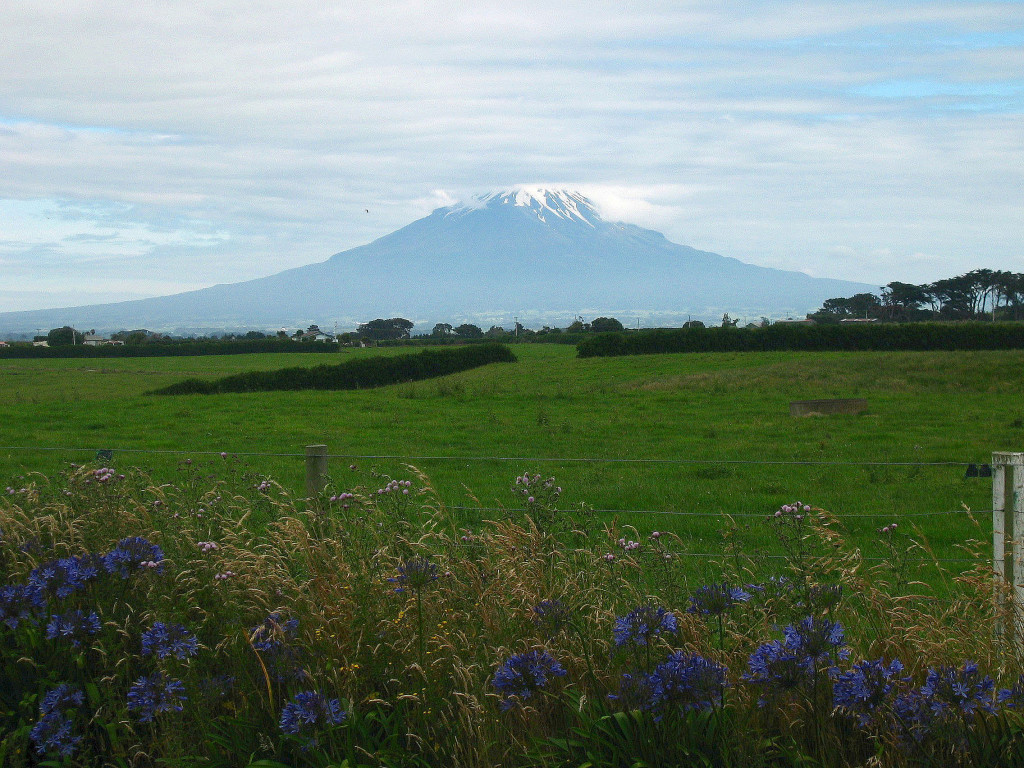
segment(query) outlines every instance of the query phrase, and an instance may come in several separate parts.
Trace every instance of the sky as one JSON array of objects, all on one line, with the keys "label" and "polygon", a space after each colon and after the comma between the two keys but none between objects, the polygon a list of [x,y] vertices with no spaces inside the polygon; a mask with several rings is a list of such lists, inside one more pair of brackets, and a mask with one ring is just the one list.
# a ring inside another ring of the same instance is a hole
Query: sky
[{"label": "sky", "polygon": [[921,284],[981,267],[1024,271],[1024,2],[670,1],[365,2],[229,0],[6,0],[0,4],[0,311],[78,305],[166,294],[273,274],[376,239],[459,199],[524,183],[577,189],[596,201],[605,217],[659,230],[671,240],[752,263],[880,285],[896,280]]}]

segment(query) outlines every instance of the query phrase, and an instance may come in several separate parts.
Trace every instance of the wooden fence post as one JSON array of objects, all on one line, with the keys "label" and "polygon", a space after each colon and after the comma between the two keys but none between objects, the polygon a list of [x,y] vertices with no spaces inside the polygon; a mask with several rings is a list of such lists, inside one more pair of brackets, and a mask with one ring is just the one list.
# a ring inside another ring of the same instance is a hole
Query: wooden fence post
[{"label": "wooden fence post", "polygon": [[[996,600],[997,617],[996,632],[1001,635],[1008,631],[1003,625],[1002,618],[1006,613],[1007,583],[1013,587],[1009,594],[1012,604],[1015,627],[1008,628],[1016,643],[1024,643],[1024,453],[995,452],[992,457],[993,501],[993,545],[994,593]],[[1011,551],[1007,558],[1007,543]]]},{"label": "wooden fence post", "polygon": [[306,445],[305,450],[306,476],[306,492],[308,498],[316,498],[326,486],[328,481],[328,450],[326,445],[318,444],[316,445]]}]

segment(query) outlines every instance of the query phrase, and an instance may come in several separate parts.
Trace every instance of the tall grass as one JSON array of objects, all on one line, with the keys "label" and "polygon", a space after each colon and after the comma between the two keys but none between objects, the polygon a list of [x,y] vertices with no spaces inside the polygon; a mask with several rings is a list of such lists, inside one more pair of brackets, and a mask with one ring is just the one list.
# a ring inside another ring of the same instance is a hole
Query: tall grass
[{"label": "tall grass", "polygon": [[[4,577],[0,701],[0,763],[25,767],[46,759],[81,765],[537,766],[634,765],[1014,765],[1022,758],[1020,657],[995,631],[997,619],[989,563],[968,546],[976,567],[961,572],[938,566],[943,592],[916,581],[913,564],[930,553],[928,542],[898,526],[877,533],[884,561],[867,562],[831,513],[799,503],[765,511],[761,525],[786,558],[762,558],[723,516],[721,544],[697,582],[672,533],[649,534],[555,511],[557,480],[529,474],[508,480],[509,509],[470,529],[442,502],[428,478],[411,466],[395,477],[352,473],[352,485],[328,488],[319,499],[297,499],[265,476],[234,475],[185,461],[175,482],[154,485],[144,473],[83,466],[65,476],[35,476],[0,500],[0,565]],[[832,687],[860,661],[881,658],[904,665],[874,708],[843,702]],[[54,619],[78,612],[82,620],[66,633]],[[997,678],[1007,691],[1001,703],[985,675]],[[760,672],[753,660],[772,659]]]}]

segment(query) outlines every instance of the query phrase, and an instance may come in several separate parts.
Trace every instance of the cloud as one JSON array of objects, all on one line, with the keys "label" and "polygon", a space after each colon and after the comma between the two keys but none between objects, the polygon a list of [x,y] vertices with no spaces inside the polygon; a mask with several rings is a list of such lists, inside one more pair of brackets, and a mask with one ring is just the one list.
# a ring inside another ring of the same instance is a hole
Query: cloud
[{"label": "cloud", "polygon": [[[558,179],[591,195],[608,215],[662,231],[671,239],[757,263],[871,282],[931,280],[981,265],[1024,271],[1014,234],[1024,229],[1024,138],[1020,132],[1024,14],[1013,2],[649,2],[640,13],[618,2],[429,3],[185,2],[25,2],[0,5],[5,44],[0,49],[0,214],[7,239],[33,244],[35,278],[61,290],[68,271],[101,262],[125,274],[144,274],[172,289],[182,273],[208,284],[261,276],[367,242],[468,194],[537,179]],[[831,252],[839,242],[863,257],[843,258]],[[893,258],[870,257],[882,248]]]}]

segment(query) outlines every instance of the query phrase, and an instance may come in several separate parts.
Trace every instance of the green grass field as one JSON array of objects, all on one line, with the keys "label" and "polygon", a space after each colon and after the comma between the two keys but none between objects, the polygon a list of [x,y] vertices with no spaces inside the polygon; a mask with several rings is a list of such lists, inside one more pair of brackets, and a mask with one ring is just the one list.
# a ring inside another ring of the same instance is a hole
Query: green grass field
[{"label": "green grass field", "polygon": [[[0,486],[32,471],[53,475],[73,462],[91,461],[99,447],[182,453],[115,452],[114,465],[145,467],[159,483],[175,480],[178,463],[189,457],[217,474],[226,472],[220,451],[241,455],[229,466],[272,478],[299,492],[304,474],[302,458],[243,455],[301,453],[308,443],[326,443],[333,455],[418,457],[406,459],[333,458],[330,469],[337,490],[374,482],[370,470],[402,477],[409,462],[427,474],[447,504],[488,509],[465,512],[467,524],[496,516],[489,508],[516,505],[508,487],[524,470],[555,476],[564,490],[563,505],[592,504],[602,519],[636,527],[640,536],[656,529],[677,531],[692,552],[721,550],[722,513],[733,515],[755,548],[760,542],[758,518],[795,498],[834,511],[868,552],[876,529],[891,521],[917,525],[943,557],[958,557],[957,543],[990,536],[990,514],[977,514],[977,525],[960,509],[990,510],[991,481],[965,478],[964,466],[865,466],[863,462],[988,462],[993,451],[1024,450],[1023,352],[850,353],[732,353],[577,359],[573,346],[516,345],[519,363],[496,365],[435,380],[371,390],[158,397],[143,394],[187,377],[213,378],[243,371],[331,362],[322,355],[291,354],[90,360],[0,360],[0,444],[45,450],[0,450]],[[866,396],[868,414],[799,418],[789,416],[790,400]],[[404,349],[342,351],[338,356],[403,353]],[[764,462],[826,462],[804,465]]]}]

